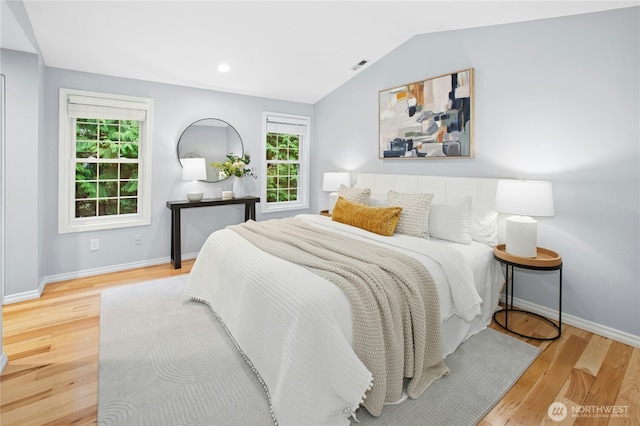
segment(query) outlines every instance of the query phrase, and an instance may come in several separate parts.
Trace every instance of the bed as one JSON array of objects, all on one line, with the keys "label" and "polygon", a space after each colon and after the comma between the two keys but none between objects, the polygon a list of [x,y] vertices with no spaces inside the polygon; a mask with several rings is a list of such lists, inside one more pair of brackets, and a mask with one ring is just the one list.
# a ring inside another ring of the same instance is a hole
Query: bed
[{"label": "bed", "polygon": [[[359,407],[368,403],[374,407],[372,413],[379,416],[381,408],[368,399],[381,387],[385,387],[384,403],[392,403],[403,398],[396,386],[373,374],[356,353],[356,313],[360,312],[339,287],[320,274],[273,253],[236,229],[227,228],[215,232],[207,239],[194,264],[185,289],[185,295],[209,305],[264,388],[272,413],[274,423],[283,425],[314,424],[348,425]],[[424,266],[434,283],[437,294],[439,331],[436,344],[427,343],[430,352],[436,349],[442,363],[424,369],[434,372],[433,380],[446,373],[446,356],[454,351],[464,340],[487,327],[497,306],[504,279],[499,263],[493,259],[493,246],[504,239],[504,219],[493,210],[497,179],[398,175],[358,174],[356,184],[346,192],[370,192],[366,203],[373,208],[386,206],[392,193],[405,197],[396,200],[416,199],[430,193],[429,239],[401,233],[384,236],[319,215],[299,214],[287,224],[269,220],[278,226],[300,226],[300,234],[317,232],[368,249],[351,251],[365,253],[381,250],[392,250]],[[418,377],[418,371],[411,371],[406,377]]]}]

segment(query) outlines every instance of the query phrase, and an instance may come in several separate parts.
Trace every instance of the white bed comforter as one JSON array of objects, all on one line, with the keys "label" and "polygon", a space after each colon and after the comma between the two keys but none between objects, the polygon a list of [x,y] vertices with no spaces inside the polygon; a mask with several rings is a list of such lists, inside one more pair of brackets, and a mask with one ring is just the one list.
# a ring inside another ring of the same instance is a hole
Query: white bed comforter
[{"label": "white bed comforter", "polygon": [[[280,425],[348,425],[351,414],[357,409],[372,382],[372,376],[352,350],[351,310],[347,298],[338,287],[302,267],[263,252],[231,230],[225,229],[213,233],[204,244],[192,269],[185,290],[185,295],[209,304],[256,372],[265,387],[274,416]],[[471,321],[480,311],[481,299],[475,288],[473,270],[460,252],[441,242],[400,235],[384,237],[332,221],[327,217],[312,215],[297,216],[312,224],[376,244],[388,245],[416,258],[427,266],[438,288],[443,320],[454,315]]]}]

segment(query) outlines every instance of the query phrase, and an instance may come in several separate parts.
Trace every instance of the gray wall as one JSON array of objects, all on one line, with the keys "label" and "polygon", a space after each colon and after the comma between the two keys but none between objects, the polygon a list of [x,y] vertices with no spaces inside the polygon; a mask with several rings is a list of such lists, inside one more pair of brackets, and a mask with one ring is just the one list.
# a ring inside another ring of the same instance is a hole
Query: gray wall
[{"label": "gray wall", "polygon": [[5,279],[4,296],[28,290],[37,290],[44,274],[44,266],[42,241],[42,190],[39,184],[43,181],[42,170],[43,164],[40,150],[43,118],[40,82],[44,71],[37,55],[3,49],[0,51],[1,72],[6,75],[6,162],[5,167],[6,188]]},{"label": "gray wall", "polygon": [[[316,187],[320,185],[322,172],[346,170],[383,173],[521,178],[550,180],[554,185],[556,216],[539,221],[539,245],[560,252],[564,261],[564,313],[640,337],[640,262],[639,87],[639,11],[638,7],[607,12],[500,26],[421,35],[411,39],[315,105],[315,142],[322,147],[314,158]],[[418,161],[378,160],[378,90],[470,67],[475,68],[475,131],[476,155],[474,159]],[[557,310],[557,275],[552,273],[532,273],[517,271],[516,297]],[[318,192],[316,205],[327,205],[326,194]]]},{"label": "gray wall", "polygon": [[[252,154],[253,161],[250,165],[259,169],[262,111],[266,110],[313,116],[313,106],[309,105],[192,88],[57,69],[47,67],[45,85],[45,157],[55,159],[45,164],[43,172],[47,177],[44,187],[43,204],[46,208],[44,233],[45,241],[46,276],[51,277],[57,275],[167,258],[170,253],[170,211],[165,204],[167,200],[184,200],[192,182],[182,182],[180,163],[177,158],[176,147],[180,135],[189,124],[201,118],[219,118],[234,126],[241,136],[246,150]],[[68,234],[57,234],[58,174],[58,101],[60,88],[67,88],[153,98],[154,105],[152,153],[152,225],[140,227]],[[211,232],[244,219],[244,207],[225,206],[185,210],[182,214],[182,254],[196,253]],[[222,189],[229,189],[230,182],[217,183],[199,183],[206,197],[220,197]],[[93,238],[100,238],[100,250],[89,251],[89,240]],[[258,195],[259,181],[250,181],[252,195]],[[142,245],[134,245],[134,234],[141,234]]]},{"label": "gray wall", "polygon": [[[259,171],[262,110],[313,116],[313,105],[246,96],[44,67],[38,55],[1,49],[1,71],[7,76],[6,147],[6,258],[4,299],[15,300],[36,297],[46,282],[88,274],[166,261],[170,251],[170,212],[165,205],[166,201],[184,199],[190,183],[181,181],[181,168],[176,153],[177,140],[187,126],[198,119],[212,117],[223,119],[233,125],[241,135],[246,149],[254,155],[252,165]],[[148,226],[103,231],[63,234],[57,233],[58,203],[58,109],[59,89],[63,87],[84,90],[154,98],[154,119],[152,147],[152,224]],[[188,256],[197,253],[206,238],[212,231],[242,220],[245,212],[237,206],[187,210],[183,212],[182,252]],[[230,183],[199,183],[206,197],[217,197]],[[250,194],[259,194],[260,181],[250,181],[248,186]],[[100,250],[89,251],[89,241],[93,238],[100,238]],[[135,234],[142,235],[142,245],[134,245]],[[279,218],[282,214],[264,215]],[[266,219],[258,211],[258,219]]]},{"label": "gray wall", "polygon": [[[90,273],[154,263],[167,259],[170,252],[170,212],[165,205],[166,201],[184,199],[189,183],[181,181],[181,168],[176,153],[176,144],[180,134],[191,122],[208,117],[221,118],[234,126],[240,134],[247,150],[254,154],[252,166],[259,168],[262,111],[266,110],[313,116],[312,105],[231,94],[43,67],[37,55],[2,49],[2,72],[7,76],[6,199],[6,261],[4,297],[10,299],[37,297],[38,292],[47,281]],[[58,92],[61,87],[154,98],[154,115],[152,159],[152,224],[148,226],[103,231],[63,234],[57,233],[58,201]],[[211,232],[244,219],[244,210],[236,206],[194,209],[183,212],[182,240],[184,254],[195,254]],[[218,196],[230,183],[199,183],[206,197]],[[89,251],[89,240],[93,238],[100,238],[100,250]],[[258,194],[259,182],[251,181],[249,186],[252,194]],[[142,245],[134,245],[134,234],[142,235]]]}]

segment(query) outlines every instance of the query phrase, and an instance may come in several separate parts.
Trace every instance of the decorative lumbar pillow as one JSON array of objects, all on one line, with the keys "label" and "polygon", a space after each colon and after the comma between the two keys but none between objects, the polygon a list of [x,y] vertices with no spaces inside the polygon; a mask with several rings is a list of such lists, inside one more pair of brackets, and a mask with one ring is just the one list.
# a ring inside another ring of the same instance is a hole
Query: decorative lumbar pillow
[{"label": "decorative lumbar pillow", "polygon": [[390,190],[387,195],[387,200],[389,205],[398,206],[402,207],[402,213],[396,229],[396,233],[419,237],[429,239],[429,226],[428,228],[431,202],[433,198],[433,194],[427,193],[402,193]]},{"label": "decorative lumbar pillow", "polygon": [[332,220],[363,229],[380,235],[387,236],[393,235],[399,220],[402,208],[398,207],[371,207],[358,203],[350,201],[342,197],[339,197],[333,210],[332,216]]},{"label": "decorative lumbar pillow", "polygon": [[463,244],[470,244],[472,239],[471,205],[472,201],[471,197],[464,197],[464,198],[453,200],[448,200],[443,203],[435,203],[431,205],[431,210],[429,220],[429,236],[436,238]]},{"label": "decorative lumbar pillow", "polygon": [[341,184],[341,185],[338,191],[338,196],[350,201],[361,204],[368,205],[369,203],[371,191],[370,188],[364,188],[348,187]]}]

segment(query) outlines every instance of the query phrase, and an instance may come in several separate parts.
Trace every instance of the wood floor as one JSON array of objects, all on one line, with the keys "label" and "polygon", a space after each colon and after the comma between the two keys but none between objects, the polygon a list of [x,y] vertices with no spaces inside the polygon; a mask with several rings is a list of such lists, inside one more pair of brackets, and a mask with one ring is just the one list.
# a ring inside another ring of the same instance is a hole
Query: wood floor
[{"label": "wood floor", "polygon": [[[80,425],[96,423],[97,403],[97,383],[100,293],[104,288],[190,272],[193,261],[184,261],[182,270],[176,271],[169,264],[49,284],[40,299],[7,305],[2,308],[3,349],[10,360],[1,376],[0,399],[1,404],[0,425]],[[514,386],[481,422],[479,426],[504,425],[573,424],[578,425],[640,425],[640,350],[570,326],[564,326],[561,339],[551,342],[527,341],[540,347],[542,352]],[[545,325],[523,315],[517,327],[529,334],[548,332]],[[553,402],[563,402],[568,409],[568,416],[561,422],[553,422],[546,412]],[[605,414],[605,410],[615,410],[618,415]],[[574,417],[571,409],[580,411]],[[503,331],[493,323],[492,328]]]}]

